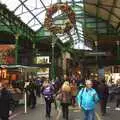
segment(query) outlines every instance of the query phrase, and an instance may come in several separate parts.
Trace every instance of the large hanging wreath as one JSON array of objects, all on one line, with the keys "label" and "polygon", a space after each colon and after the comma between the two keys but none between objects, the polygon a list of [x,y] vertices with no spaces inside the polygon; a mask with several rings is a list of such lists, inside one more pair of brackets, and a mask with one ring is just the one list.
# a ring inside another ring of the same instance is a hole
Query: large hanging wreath
[{"label": "large hanging wreath", "polygon": [[[45,27],[51,32],[56,34],[59,33],[69,33],[70,31],[73,27],[75,23],[75,14],[71,7],[66,4],[60,3],[62,4],[55,4],[51,6],[51,7],[47,9],[46,15],[44,23]],[[53,19],[52,16],[58,11],[60,10],[68,16],[68,20],[66,20],[64,27],[58,26],[53,23]]]}]

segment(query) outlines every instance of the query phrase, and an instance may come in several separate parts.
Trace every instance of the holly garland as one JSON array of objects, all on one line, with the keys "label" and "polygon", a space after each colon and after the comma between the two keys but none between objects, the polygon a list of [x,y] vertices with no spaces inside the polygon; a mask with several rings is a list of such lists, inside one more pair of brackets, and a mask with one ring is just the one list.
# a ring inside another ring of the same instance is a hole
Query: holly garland
[{"label": "holly garland", "polygon": [[[45,27],[51,32],[56,34],[59,33],[69,33],[70,31],[73,27],[75,23],[75,14],[71,7],[66,4],[60,3],[62,4],[55,4],[51,6],[51,7],[47,9],[46,15],[44,23]],[[60,27],[54,24],[53,22],[53,18],[51,17],[59,10],[63,11],[62,12],[67,14],[68,18],[68,19],[65,24],[65,25],[64,29],[63,27]]]}]

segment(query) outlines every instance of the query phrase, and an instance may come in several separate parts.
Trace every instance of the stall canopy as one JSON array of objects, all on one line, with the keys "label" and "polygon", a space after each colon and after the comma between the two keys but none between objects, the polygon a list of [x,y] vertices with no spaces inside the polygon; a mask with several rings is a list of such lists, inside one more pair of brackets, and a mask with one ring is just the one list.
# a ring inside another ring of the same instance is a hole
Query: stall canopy
[{"label": "stall canopy", "polygon": [[[20,17],[20,19],[32,29],[36,32],[44,28],[44,22],[46,10],[52,5],[56,3],[66,3],[66,2],[71,6],[74,11],[76,15],[76,23],[71,31],[69,35],[65,34],[57,34],[57,37],[64,43],[65,43],[69,41],[71,42],[73,47],[77,49],[84,49],[91,50],[92,45],[93,41],[95,41],[99,39],[99,37],[98,36],[102,34],[103,35],[119,34],[120,26],[120,0],[0,0],[1,4],[6,4],[7,8],[11,11],[13,11],[16,16]],[[62,14],[56,13],[59,14],[54,16],[54,21],[59,24],[63,24],[62,20],[66,19],[66,16]]]},{"label": "stall canopy", "polygon": [[18,65],[0,65],[0,68],[18,68],[31,69],[38,69],[39,67],[28,66]]},{"label": "stall canopy", "polygon": [[7,51],[12,49],[13,51],[15,49],[15,45],[8,45],[2,44],[4,45],[0,45],[0,52],[3,51]]}]

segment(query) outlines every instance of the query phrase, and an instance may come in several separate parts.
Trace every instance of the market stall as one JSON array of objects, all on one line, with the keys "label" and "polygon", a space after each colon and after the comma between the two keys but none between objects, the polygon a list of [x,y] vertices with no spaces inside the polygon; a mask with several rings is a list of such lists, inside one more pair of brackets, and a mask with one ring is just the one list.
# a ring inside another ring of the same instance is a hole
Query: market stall
[{"label": "market stall", "polygon": [[34,79],[33,78],[37,69],[36,67],[27,66],[17,65],[1,65],[0,68],[0,81],[6,84],[8,88],[11,92],[13,95],[14,100],[17,102],[19,102],[22,98],[23,100],[24,86],[25,81],[27,81],[30,79]]}]

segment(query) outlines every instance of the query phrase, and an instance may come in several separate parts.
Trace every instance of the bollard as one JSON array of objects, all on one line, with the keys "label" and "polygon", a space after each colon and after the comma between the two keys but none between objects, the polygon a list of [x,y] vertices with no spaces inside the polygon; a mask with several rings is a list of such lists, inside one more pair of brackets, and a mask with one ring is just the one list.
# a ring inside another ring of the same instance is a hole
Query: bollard
[{"label": "bollard", "polygon": [[24,112],[26,115],[27,111],[27,93],[25,91],[24,97],[25,101],[24,108]]}]

